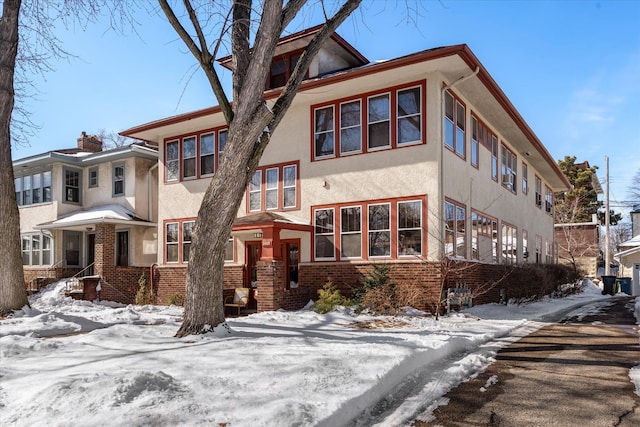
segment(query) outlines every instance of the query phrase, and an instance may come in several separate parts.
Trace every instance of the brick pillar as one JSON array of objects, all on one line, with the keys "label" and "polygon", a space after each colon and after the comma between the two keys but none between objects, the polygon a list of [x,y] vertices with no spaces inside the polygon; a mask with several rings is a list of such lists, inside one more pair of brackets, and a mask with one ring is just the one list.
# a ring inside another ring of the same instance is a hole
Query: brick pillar
[{"label": "brick pillar", "polygon": [[283,300],[284,266],[284,262],[280,260],[266,261],[262,260],[257,262],[258,302],[258,311],[270,311],[282,308]]},{"label": "brick pillar", "polygon": [[95,237],[95,259],[94,270],[96,275],[101,275],[108,283],[114,275],[115,267],[115,224],[96,224]]}]

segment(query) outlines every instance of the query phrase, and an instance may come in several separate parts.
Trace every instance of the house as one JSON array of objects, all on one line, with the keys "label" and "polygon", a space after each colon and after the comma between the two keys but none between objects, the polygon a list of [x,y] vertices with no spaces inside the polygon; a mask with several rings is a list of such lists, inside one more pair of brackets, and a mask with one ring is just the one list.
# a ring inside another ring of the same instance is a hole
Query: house
[{"label": "house", "polygon": [[602,258],[602,254],[600,242],[600,224],[596,214],[593,213],[591,222],[583,222],[559,224],[555,224],[555,239],[558,245],[558,254],[560,262],[567,264],[571,264],[575,263],[576,267],[590,277],[596,277],[598,268],[598,260]]},{"label": "house", "polygon": [[99,280],[103,298],[128,303],[133,302],[139,277],[144,273],[148,275],[149,268],[157,260],[157,149],[139,143],[104,151],[100,138],[82,133],[75,148],[52,151],[13,161],[16,197],[19,207],[24,275],[28,289],[35,291],[45,284],[58,279],[76,276],[83,279],[76,287],[82,297],[93,300],[96,296],[96,286]]},{"label": "house", "polygon": [[[415,284],[422,308],[430,305],[438,291],[436,263],[446,257],[477,262],[489,266],[534,262],[555,262],[557,255],[554,244],[553,193],[568,189],[569,183],[536,135],[466,44],[437,48],[373,64],[336,33],[315,58],[288,113],[271,138],[240,207],[226,251],[225,294],[242,285],[254,289],[251,301],[258,310],[301,308],[329,278],[343,289],[358,283],[375,262],[392,265],[394,281]],[[144,123],[120,134],[159,145],[158,264],[154,278],[160,303],[184,289],[191,234],[201,200],[226,144],[226,124],[218,106]],[[271,103],[292,69],[297,57],[319,26],[284,38],[278,46],[264,96]]]}]

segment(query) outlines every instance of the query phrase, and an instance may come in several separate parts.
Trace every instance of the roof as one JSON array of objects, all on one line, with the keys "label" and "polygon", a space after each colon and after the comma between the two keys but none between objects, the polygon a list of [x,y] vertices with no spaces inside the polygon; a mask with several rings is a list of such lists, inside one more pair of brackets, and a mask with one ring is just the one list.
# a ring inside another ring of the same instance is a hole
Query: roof
[{"label": "roof", "polygon": [[113,204],[109,204],[76,211],[60,217],[56,220],[39,224],[34,227],[36,229],[59,229],[71,227],[94,225],[100,223],[137,225],[155,227],[156,224],[142,219],[136,216],[133,212],[121,205]]},{"label": "roof", "polygon": [[308,222],[304,222],[289,218],[273,212],[257,212],[241,217],[235,218],[233,225],[233,231],[246,230],[260,228],[266,226],[277,226],[280,228],[301,230],[304,231],[311,231],[312,227]]},{"label": "roof", "polygon": [[640,235],[638,235],[626,241],[619,244],[618,243],[618,247],[634,247],[639,246],[640,248]]},{"label": "roof", "polygon": [[615,260],[621,261],[623,257],[624,258],[630,255],[640,252],[640,246],[639,246],[614,254],[613,256]]},{"label": "roof", "polygon": [[[302,92],[364,76],[404,67],[438,61],[439,70],[450,82],[455,82],[462,76],[467,75],[477,70],[477,75],[457,85],[454,90],[465,90],[471,102],[484,111],[490,112],[489,122],[502,123],[501,134],[519,151],[524,159],[542,174],[554,192],[567,190],[572,186],[548,151],[496,82],[466,44],[434,48],[382,62],[372,63],[361,67],[340,71],[303,81],[298,92]],[[155,141],[160,138],[166,127],[191,121],[195,121],[221,112],[220,106],[215,106],[146,123],[120,132],[121,135],[148,141]],[[275,98],[280,94],[282,87],[265,92],[265,99]],[[500,112],[496,107],[497,102]]]},{"label": "roof", "polygon": [[70,149],[54,150],[12,161],[14,170],[19,170],[19,168],[27,168],[36,167],[58,163],[62,163],[79,166],[88,166],[108,161],[116,161],[131,157],[140,157],[152,160],[157,159],[158,155],[157,150],[137,143],[100,152],[92,152],[80,151],[77,149]]}]

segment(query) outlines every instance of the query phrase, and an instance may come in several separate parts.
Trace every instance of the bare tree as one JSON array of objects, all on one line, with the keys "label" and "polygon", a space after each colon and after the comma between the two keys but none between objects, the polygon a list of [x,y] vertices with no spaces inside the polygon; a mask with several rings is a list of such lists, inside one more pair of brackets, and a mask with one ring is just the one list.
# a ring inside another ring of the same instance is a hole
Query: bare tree
[{"label": "bare tree", "polygon": [[630,198],[635,201],[640,201],[640,168],[635,174],[632,179],[631,183],[628,189],[628,193]]},{"label": "bare tree", "polygon": [[20,224],[15,192],[11,152],[11,133],[10,128],[14,102],[14,75],[18,45],[18,25],[21,0],[4,0],[2,15],[0,22],[0,196],[0,227],[3,231],[6,243],[0,246],[0,257],[2,261],[0,269],[0,316],[28,304],[24,283],[20,241]]},{"label": "bare tree", "polygon": [[120,135],[116,132],[112,131],[108,131],[104,129],[100,129],[96,135],[103,143],[103,149],[110,149],[123,147],[131,144],[135,142],[133,139]]},{"label": "bare tree", "polygon": [[[175,31],[202,68],[218,101],[228,126],[228,138],[221,164],[205,193],[199,210],[192,242],[188,271],[184,321],[176,336],[204,333],[225,321],[222,299],[224,263],[224,249],[245,190],[273,133],[289,108],[311,62],[323,44],[346,18],[360,5],[361,0],[344,0],[332,15],[325,9],[325,24],[305,48],[290,78],[275,101],[268,105],[264,97],[264,86],[272,61],[277,43],[292,20],[300,14],[307,0],[267,0],[255,3],[251,0],[237,0],[230,3],[194,2],[184,0],[180,12],[166,0],[159,0],[160,7]],[[224,91],[213,62],[221,43],[231,43],[233,106]],[[214,28],[217,35],[211,38]]]}]

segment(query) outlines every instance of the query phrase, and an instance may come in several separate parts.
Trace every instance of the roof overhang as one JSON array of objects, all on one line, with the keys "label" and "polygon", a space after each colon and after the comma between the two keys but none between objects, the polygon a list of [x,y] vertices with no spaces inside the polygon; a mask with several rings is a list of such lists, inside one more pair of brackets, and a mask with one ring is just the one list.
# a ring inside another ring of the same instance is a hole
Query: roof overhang
[{"label": "roof overhang", "polygon": [[157,223],[143,220],[137,217],[129,210],[119,205],[105,205],[82,210],[76,211],[58,218],[56,220],[36,225],[34,229],[44,230],[84,228],[98,224],[109,224],[150,227],[156,227]]},{"label": "roof overhang", "polygon": [[640,252],[640,246],[638,246],[615,254],[613,255],[614,259],[615,259],[621,262],[623,258],[634,254]]}]

